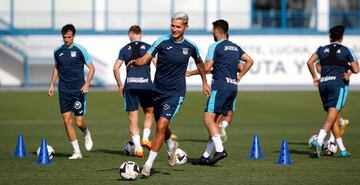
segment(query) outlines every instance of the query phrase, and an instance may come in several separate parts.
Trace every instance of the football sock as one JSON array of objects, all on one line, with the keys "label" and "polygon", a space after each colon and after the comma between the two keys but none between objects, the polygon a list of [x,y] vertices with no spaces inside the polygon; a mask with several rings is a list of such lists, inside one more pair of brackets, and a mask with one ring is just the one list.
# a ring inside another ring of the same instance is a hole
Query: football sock
[{"label": "football sock", "polygon": [[214,146],[215,146],[213,141],[211,140],[209,140],[207,144],[207,146],[205,152],[203,153],[203,157],[208,158],[211,154],[214,148]]},{"label": "football sock", "polygon": [[319,132],[317,141],[320,146],[322,146],[324,141],[324,137],[325,138],[327,134],[325,130],[323,129],[322,128]]},{"label": "football sock", "polygon": [[146,162],[145,161],[145,165],[150,167],[151,169],[153,164],[153,163],[158,153],[159,152],[155,152],[151,150],[150,151],[149,156]]},{"label": "football sock", "polygon": [[143,131],[143,140],[149,140],[149,138],[151,130],[148,128],[144,128]]},{"label": "football sock", "polygon": [[222,128],[226,129],[229,124],[229,122],[225,120],[223,120],[221,126],[222,124]]},{"label": "football sock", "polygon": [[82,131],[84,135],[85,138],[89,132],[88,128],[87,128]]},{"label": "football sock", "polygon": [[133,141],[135,146],[135,150],[142,150],[142,148],[140,142],[140,135],[136,134],[138,135],[133,135],[132,138]]},{"label": "football sock", "polygon": [[76,140],[70,142],[74,150],[73,152],[76,153],[81,153],[78,142],[77,138]]},{"label": "football sock", "polygon": [[170,138],[164,142],[166,142],[166,145],[168,150],[166,151],[171,152],[174,146],[174,141]]},{"label": "football sock", "polygon": [[330,136],[329,140],[330,142],[334,142],[335,144],[335,137],[333,133],[332,132],[331,130],[330,132]]},{"label": "football sock", "polygon": [[214,143],[216,152],[222,152],[224,151],[224,147],[223,147],[221,138],[219,134],[214,134],[216,135],[212,136],[212,139]]},{"label": "football sock", "polygon": [[342,138],[337,138],[336,141],[338,148],[339,146],[340,151],[345,151],[346,149],[344,145],[343,144]]}]

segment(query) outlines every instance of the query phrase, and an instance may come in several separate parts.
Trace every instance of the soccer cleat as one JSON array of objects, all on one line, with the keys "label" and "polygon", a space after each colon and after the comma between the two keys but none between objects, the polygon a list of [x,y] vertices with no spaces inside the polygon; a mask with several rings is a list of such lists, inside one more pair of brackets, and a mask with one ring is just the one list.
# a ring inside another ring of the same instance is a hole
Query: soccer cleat
[{"label": "soccer cleat", "polygon": [[87,151],[91,151],[91,150],[93,146],[93,141],[92,140],[90,131],[87,131],[87,133],[84,138],[85,140],[85,147]]},{"label": "soccer cleat", "polygon": [[193,165],[212,165],[211,160],[210,162],[210,157],[204,158],[206,157],[202,156],[200,158],[193,161],[192,162]]},{"label": "soccer cleat", "polygon": [[227,157],[228,156],[226,150],[225,152],[225,148],[222,152],[215,152],[213,159],[211,162],[213,164],[217,163],[218,161]]},{"label": "soccer cleat", "polygon": [[168,161],[168,162],[170,166],[175,166],[176,164],[176,151],[178,147],[178,142],[176,141],[174,141],[174,146],[171,152],[169,152]]},{"label": "soccer cleat", "polygon": [[320,158],[320,153],[322,149],[322,148],[319,144],[316,139],[313,139],[311,142],[312,149],[314,150],[313,153],[314,157],[319,158]]},{"label": "soccer cleat", "polygon": [[349,120],[348,119],[344,119],[343,122],[342,126],[341,123],[339,128],[340,132],[340,136],[343,136],[344,133],[347,126],[348,126],[349,122]]},{"label": "soccer cleat", "polygon": [[144,152],[141,150],[136,150],[134,154],[134,156],[140,158],[144,157]]},{"label": "soccer cleat", "polygon": [[82,158],[82,154],[80,153],[72,153],[74,154],[67,159],[69,159],[73,160],[80,159]]},{"label": "soccer cleat", "polygon": [[227,140],[227,136],[225,128],[221,127],[221,131],[220,134],[222,142],[223,143],[225,143]]},{"label": "soccer cleat", "polygon": [[147,148],[149,151],[151,149],[152,145],[152,143],[148,140],[144,140],[144,138],[141,142],[141,146]]},{"label": "soccer cleat", "polygon": [[141,176],[144,177],[149,177],[150,176],[151,168],[145,164],[142,169],[141,172]]},{"label": "soccer cleat", "polygon": [[340,151],[340,157],[342,158],[346,158],[350,157],[350,153],[345,150],[344,151]]}]

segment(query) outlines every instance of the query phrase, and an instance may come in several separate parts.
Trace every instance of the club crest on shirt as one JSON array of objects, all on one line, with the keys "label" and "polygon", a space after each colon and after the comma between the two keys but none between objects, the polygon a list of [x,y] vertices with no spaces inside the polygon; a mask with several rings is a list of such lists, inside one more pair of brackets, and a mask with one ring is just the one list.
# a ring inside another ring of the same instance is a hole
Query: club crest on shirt
[{"label": "club crest on shirt", "polygon": [[77,52],[75,51],[71,51],[71,57],[76,57]]},{"label": "club crest on shirt", "polygon": [[189,54],[188,53],[189,48],[182,48],[183,50],[183,54],[185,55]]},{"label": "club crest on shirt", "polygon": [[74,103],[74,108],[76,109],[80,109],[82,106],[81,102],[77,101]]}]

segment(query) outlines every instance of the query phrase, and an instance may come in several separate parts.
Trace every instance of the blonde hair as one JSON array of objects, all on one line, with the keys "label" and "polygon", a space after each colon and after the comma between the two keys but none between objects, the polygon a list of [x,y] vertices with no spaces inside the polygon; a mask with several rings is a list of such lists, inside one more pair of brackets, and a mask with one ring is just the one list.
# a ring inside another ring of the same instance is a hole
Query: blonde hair
[{"label": "blonde hair", "polygon": [[184,12],[177,12],[173,14],[172,19],[179,20],[184,20],[182,21],[186,24],[188,24],[189,19],[188,15]]}]

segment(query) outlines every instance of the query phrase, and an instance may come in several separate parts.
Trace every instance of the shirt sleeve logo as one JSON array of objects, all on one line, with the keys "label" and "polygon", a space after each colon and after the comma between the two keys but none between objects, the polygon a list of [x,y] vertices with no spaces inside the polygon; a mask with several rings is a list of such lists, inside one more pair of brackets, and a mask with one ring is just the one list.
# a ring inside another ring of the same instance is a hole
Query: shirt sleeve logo
[{"label": "shirt sleeve logo", "polygon": [[185,55],[189,54],[188,53],[189,48],[182,48],[183,50],[183,54]]},{"label": "shirt sleeve logo", "polygon": [[71,57],[76,57],[77,53],[76,51],[71,51]]}]

